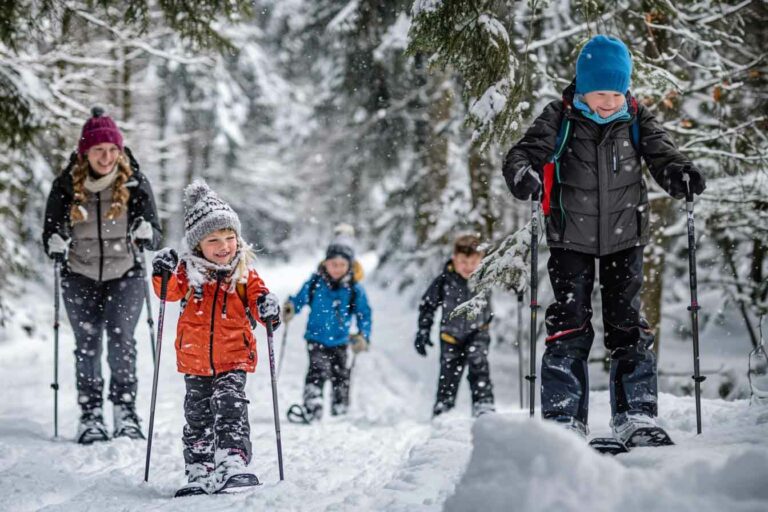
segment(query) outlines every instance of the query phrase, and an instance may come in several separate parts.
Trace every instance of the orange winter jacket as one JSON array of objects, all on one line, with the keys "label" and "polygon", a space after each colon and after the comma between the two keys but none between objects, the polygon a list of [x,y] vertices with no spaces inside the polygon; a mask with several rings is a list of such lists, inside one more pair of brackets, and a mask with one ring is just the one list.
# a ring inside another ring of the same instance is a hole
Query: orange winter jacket
[{"label": "orange winter jacket", "polygon": [[[168,281],[167,300],[173,302],[189,298],[178,320],[175,344],[177,357],[177,368],[179,372],[192,375],[209,376],[232,370],[254,371],[257,363],[256,345],[243,302],[236,290],[228,292],[230,285],[229,281],[221,281],[218,286],[214,279],[203,284],[202,299],[196,299],[191,290],[183,262]],[[247,301],[252,315],[261,323],[256,302],[260,296],[270,292],[255,270],[250,270],[246,286]],[[160,296],[162,277],[154,275],[153,282],[155,293]]]}]

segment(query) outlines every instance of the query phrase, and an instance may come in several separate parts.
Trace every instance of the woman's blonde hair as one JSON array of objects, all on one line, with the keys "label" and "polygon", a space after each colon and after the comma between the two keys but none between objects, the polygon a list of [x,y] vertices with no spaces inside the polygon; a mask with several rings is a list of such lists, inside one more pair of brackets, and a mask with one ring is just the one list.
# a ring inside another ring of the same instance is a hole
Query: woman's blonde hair
[{"label": "woman's blonde hair", "polygon": [[[107,219],[113,220],[125,212],[130,195],[126,184],[133,173],[128,157],[124,152],[120,152],[116,164],[118,168],[117,175],[112,185],[112,202],[107,213]],[[90,165],[88,159],[84,157],[79,159],[72,172],[73,180],[73,201],[70,214],[72,224],[86,220],[86,216],[81,206],[86,202],[89,193],[84,185],[90,169]]]}]

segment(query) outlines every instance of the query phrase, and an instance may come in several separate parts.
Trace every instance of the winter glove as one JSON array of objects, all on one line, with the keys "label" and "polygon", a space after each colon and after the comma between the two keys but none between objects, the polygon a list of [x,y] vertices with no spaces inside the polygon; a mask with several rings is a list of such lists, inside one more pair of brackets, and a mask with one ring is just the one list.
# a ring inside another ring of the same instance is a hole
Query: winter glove
[{"label": "winter glove", "polygon": [[414,345],[417,352],[419,354],[422,356],[427,356],[426,346],[433,346],[433,342],[431,341],[429,331],[420,330],[417,335]]},{"label": "winter glove", "polygon": [[260,296],[257,300],[257,305],[260,318],[265,322],[271,322],[272,324],[273,330],[280,326],[280,310],[279,301],[276,295],[272,293],[268,293]]},{"label": "winter glove", "polygon": [[296,311],[294,306],[291,300],[287,300],[284,304],[282,308],[283,316],[283,320],[288,323],[295,317]]},{"label": "winter glove", "polygon": [[58,261],[63,261],[66,257],[71,240],[70,238],[64,239],[57,233],[51,235],[48,241],[48,251],[50,256]]},{"label": "winter glove", "polygon": [[690,180],[689,184],[692,194],[699,195],[706,189],[705,179],[699,170],[691,164],[669,164],[664,172],[665,181],[668,182],[668,190],[671,196],[676,199],[680,199],[685,198],[688,188],[683,175],[687,174]]},{"label": "winter glove", "polygon": [[517,170],[513,179],[513,195],[518,199],[523,200],[527,200],[531,198],[531,196],[538,197],[541,186],[541,180],[537,172],[533,170],[532,166],[528,164]]},{"label": "winter glove", "polygon": [[154,231],[152,226],[149,222],[142,218],[137,218],[134,222],[131,231],[131,237],[139,247],[143,248],[150,244],[154,237]]},{"label": "winter glove", "polygon": [[152,262],[153,270],[153,275],[160,275],[166,271],[172,273],[177,267],[179,259],[175,250],[171,248],[163,248],[155,254]]},{"label": "winter glove", "polygon": [[367,351],[369,347],[369,342],[361,333],[357,333],[350,336],[350,347],[352,352],[356,354],[363,351]]}]

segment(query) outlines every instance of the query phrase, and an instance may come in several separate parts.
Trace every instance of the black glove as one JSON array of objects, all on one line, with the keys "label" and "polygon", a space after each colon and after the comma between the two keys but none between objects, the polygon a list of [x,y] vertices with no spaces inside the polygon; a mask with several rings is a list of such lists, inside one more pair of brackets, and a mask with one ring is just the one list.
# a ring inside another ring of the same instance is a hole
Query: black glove
[{"label": "black glove", "polygon": [[[701,172],[695,166],[688,164],[669,164],[664,172],[665,179],[668,183],[668,190],[671,196],[676,199],[680,199],[685,198],[689,185],[691,193],[695,195],[700,195],[706,188],[705,180]],[[684,179],[684,174],[688,174],[689,180],[688,186]]]},{"label": "black glove", "polygon": [[257,298],[257,305],[259,313],[259,317],[265,322],[271,322],[273,330],[277,329],[280,325],[280,308],[279,301],[276,295],[272,293],[267,293]]},{"label": "black glove", "polygon": [[433,346],[433,342],[431,340],[429,331],[424,330],[420,330],[417,335],[414,344],[416,350],[419,355],[423,356],[427,356],[426,346]]},{"label": "black glove", "polygon": [[513,179],[513,186],[512,190],[513,194],[517,199],[524,200],[530,199],[532,195],[538,196],[542,186],[539,174],[534,171],[531,165],[525,165],[517,170]]},{"label": "black glove", "polygon": [[175,250],[171,248],[164,248],[156,253],[152,261],[153,271],[153,275],[160,275],[165,271],[172,273],[177,267],[179,259]]}]

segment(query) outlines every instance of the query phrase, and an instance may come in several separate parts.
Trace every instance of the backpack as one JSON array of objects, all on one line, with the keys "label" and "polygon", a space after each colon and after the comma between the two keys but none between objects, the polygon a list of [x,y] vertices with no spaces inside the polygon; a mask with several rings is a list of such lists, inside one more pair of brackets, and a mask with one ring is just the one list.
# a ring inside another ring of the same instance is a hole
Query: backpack
[{"label": "backpack", "polygon": [[[317,271],[313,275],[310,281],[308,296],[308,305],[311,307],[316,292],[320,284],[322,277]],[[356,310],[356,292],[355,285],[358,281],[353,277],[350,282],[350,300],[349,307],[350,313],[354,313]]]},{"label": "backpack", "polygon": [[[560,158],[569,144],[572,133],[572,122],[570,118],[564,114],[562,119],[555,146],[555,150],[549,162],[546,163],[543,168],[543,191],[541,201],[544,216],[549,216],[551,212],[551,193],[555,182],[560,184]],[[632,144],[639,158],[640,152],[640,134],[639,115],[635,115],[634,119],[630,127]],[[634,98],[630,98],[630,103],[637,112],[637,103]],[[564,100],[564,109],[569,110],[571,107],[570,103]]]}]

